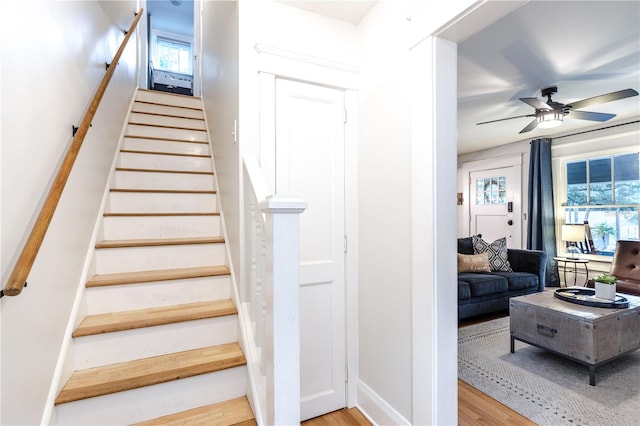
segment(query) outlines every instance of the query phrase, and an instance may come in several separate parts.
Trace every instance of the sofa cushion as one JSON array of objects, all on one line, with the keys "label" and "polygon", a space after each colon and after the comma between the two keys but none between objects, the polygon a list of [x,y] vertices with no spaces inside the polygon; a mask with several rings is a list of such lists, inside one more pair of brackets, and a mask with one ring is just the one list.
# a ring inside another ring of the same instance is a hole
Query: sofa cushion
[{"label": "sofa cushion", "polygon": [[471,296],[474,297],[482,296],[504,292],[508,291],[508,282],[506,278],[497,275],[486,273],[460,273],[458,276],[459,281],[464,281],[468,283],[470,287]]},{"label": "sofa cushion", "polygon": [[507,279],[509,291],[515,291],[538,287],[538,276],[534,274],[523,272],[493,272],[493,274],[501,276]]},{"label": "sofa cushion", "polygon": [[472,237],[474,251],[476,254],[488,252],[489,256],[489,261],[492,271],[506,271],[508,272],[513,271],[509,263],[507,250],[506,237],[501,238],[489,244],[481,238],[477,236]]},{"label": "sofa cushion", "polygon": [[472,255],[476,253],[474,253],[472,237],[466,237],[464,238],[458,238],[458,248],[457,252],[463,254]]},{"label": "sofa cushion", "polygon": [[458,280],[458,299],[459,301],[469,299],[471,298],[471,294],[470,287],[469,283],[464,281]]},{"label": "sofa cushion", "polygon": [[489,261],[488,253],[483,253],[475,255],[467,255],[458,253],[457,256],[458,268],[458,272],[491,272]]}]

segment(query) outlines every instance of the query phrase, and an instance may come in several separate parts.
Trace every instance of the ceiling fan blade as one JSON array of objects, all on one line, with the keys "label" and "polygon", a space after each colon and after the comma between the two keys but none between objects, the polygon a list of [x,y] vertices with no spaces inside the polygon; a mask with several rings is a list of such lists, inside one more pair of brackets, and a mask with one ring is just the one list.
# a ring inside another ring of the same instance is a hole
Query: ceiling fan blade
[{"label": "ceiling fan blade", "polygon": [[476,123],[476,125],[480,125],[485,124],[497,122],[514,119],[518,118],[529,117],[535,117],[535,114],[529,114],[527,115],[523,115],[494,120]]},{"label": "ceiling fan blade", "polygon": [[568,115],[570,118],[603,122],[615,117],[617,114],[602,113],[585,111],[571,110]]},{"label": "ceiling fan blade", "polygon": [[526,103],[536,109],[547,109],[551,110],[555,109],[553,108],[547,104],[541,101],[537,98],[533,97],[534,98],[519,98],[522,102]]},{"label": "ceiling fan blade", "polygon": [[639,95],[637,91],[633,89],[627,89],[623,90],[601,95],[575,102],[566,105],[574,109],[579,109],[598,104],[609,102],[626,98],[635,96]]},{"label": "ceiling fan blade", "polygon": [[532,130],[537,127],[538,122],[537,121],[537,117],[518,133],[523,133],[528,132]]}]

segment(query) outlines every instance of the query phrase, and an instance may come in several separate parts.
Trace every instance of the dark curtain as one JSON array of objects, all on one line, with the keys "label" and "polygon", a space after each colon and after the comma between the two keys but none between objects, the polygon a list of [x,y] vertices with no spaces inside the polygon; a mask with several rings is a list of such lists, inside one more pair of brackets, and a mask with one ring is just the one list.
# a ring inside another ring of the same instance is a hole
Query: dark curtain
[{"label": "dark curtain", "polygon": [[527,239],[527,249],[543,250],[547,255],[546,286],[559,286],[560,282],[557,267],[557,263],[553,258],[557,256],[556,245],[552,174],[551,139],[543,138],[531,141],[528,192],[529,197],[528,208]]}]

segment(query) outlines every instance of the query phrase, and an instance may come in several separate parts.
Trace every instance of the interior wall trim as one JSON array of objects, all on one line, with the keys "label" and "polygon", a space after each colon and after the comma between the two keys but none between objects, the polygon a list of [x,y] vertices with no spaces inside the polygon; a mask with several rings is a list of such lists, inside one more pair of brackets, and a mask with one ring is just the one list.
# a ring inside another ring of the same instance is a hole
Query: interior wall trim
[{"label": "interior wall trim", "polygon": [[257,43],[254,48],[258,54],[267,54],[306,63],[320,66],[346,72],[357,74],[359,73],[359,67],[330,60],[316,57],[300,53],[263,44]]}]

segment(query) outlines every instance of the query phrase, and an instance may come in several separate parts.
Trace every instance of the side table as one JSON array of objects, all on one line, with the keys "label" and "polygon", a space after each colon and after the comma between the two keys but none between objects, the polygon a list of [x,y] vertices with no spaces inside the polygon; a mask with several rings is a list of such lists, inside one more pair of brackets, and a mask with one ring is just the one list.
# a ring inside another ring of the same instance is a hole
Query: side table
[{"label": "side table", "polygon": [[578,258],[554,257],[553,259],[559,262],[564,262],[564,281],[566,286],[568,286],[566,277],[567,267],[567,263],[573,263],[574,275],[574,286],[576,285],[577,275],[577,265],[581,263],[584,267],[586,275],[586,278],[583,286],[586,286],[589,278],[588,266],[589,260],[585,259]]}]

